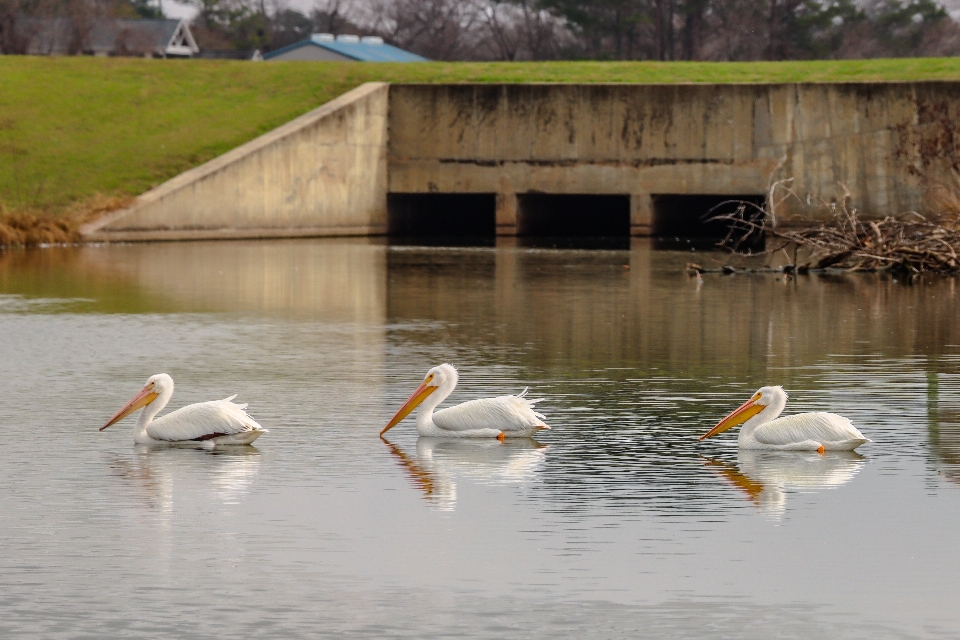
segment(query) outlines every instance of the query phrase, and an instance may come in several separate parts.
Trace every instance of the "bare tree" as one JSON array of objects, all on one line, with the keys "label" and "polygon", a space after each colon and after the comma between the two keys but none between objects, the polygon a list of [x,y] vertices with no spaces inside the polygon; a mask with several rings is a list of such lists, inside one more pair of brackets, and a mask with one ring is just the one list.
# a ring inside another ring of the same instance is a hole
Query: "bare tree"
[{"label": "bare tree", "polygon": [[564,49],[571,49],[576,43],[564,20],[545,8],[536,0],[470,0],[478,18],[480,54],[500,60],[532,60],[551,59],[559,57]]},{"label": "bare tree", "polygon": [[482,45],[491,51],[495,59],[513,61],[517,59],[517,55],[523,44],[523,38],[522,25],[518,24],[516,6],[503,0],[469,0],[473,6],[483,30],[488,37],[482,39]]},{"label": "bare tree", "polygon": [[317,0],[310,16],[317,32],[334,34],[353,33],[357,30],[356,22],[359,16],[356,3],[351,0]]},{"label": "bare tree", "polygon": [[704,37],[699,59],[718,61],[762,60],[767,42],[763,10],[763,5],[759,2],[740,0],[711,0],[711,4],[704,16],[707,35]]},{"label": "bare tree", "polygon": [[23,0],[0,0],[0,54],[25,54],[30,41],[38,27],[24,28],[18,25],[18,18],[23,12]]},{"label": "bare tree", "polygon": [[478,22],[477,11],[472,4],[463,0],[372,0],[369,6],[367,23],[375,31],[380,33],[398,46],[432,59],[442,60],[471,59],[476,51],[475,28]]},{"label": "bare tree", "polygon": [[709,0],[686,0],[682,7],[683,23],[681,29],[682,50],[681,57],[686,60],[701,60],[703,48],[705,15],[709,7]]},{"label": "bare tree", "polygon": [[[0,0],[0,53],[11,54],[25,54],[32,50],[37,51],[51,50],[56,42],[65,41],[72,38],[72,26],[70,20],[74,11],[80,10],[81,22],[89,24],[89,15],[96,7],[91,3],[85,6],[76,4],[77,0]],[[53,22],[56,17],[61,19]]]}]

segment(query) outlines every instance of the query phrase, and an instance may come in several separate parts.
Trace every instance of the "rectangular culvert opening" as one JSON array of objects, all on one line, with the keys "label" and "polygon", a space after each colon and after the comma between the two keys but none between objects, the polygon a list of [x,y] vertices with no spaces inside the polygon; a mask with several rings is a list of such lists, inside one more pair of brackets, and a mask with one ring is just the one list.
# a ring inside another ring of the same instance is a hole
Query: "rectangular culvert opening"
[{"label": "rectangular culvert opening", "polygon": [[496,194],[404,193],[388,193],[388,235],[396,239],[431,240],[435,243],[449,241],[459,244],[491,244],[495,241],[496,223]]},{"label": "rectangular culvert opening", "polygon": [[[727,220],[715,220],[716,216],[736,214],[742,206],[744,219],[758,223],[763,221],[766,195],[748,194],[741,195],[675,194],[652,195],[653,213],[652,235],[658,240],[658,246],[665,248],[713,248],[729,234],[734,223]],[[763,236],[755,232],[744,239],[744,231],[734,230],[730,243],[739,243],[739,251],[761,251],[765,245]]]},{"label": "rectangular culvert opening", "polygon": [[518,235],[526,238],[524,244],[547,244],[553,246],[606,246],[612,244],[629,246],[630,228],[630,195],[554,194],[529,194],[518,194]]}]

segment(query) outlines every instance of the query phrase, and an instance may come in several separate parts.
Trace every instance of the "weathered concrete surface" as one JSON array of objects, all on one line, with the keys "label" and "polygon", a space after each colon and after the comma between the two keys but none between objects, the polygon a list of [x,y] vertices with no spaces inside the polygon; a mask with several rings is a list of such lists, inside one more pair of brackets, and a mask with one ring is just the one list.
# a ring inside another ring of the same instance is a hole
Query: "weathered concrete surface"
[{"label": "weathered concrete surface", "polygon": [[386,153],[388,86],[382,83],[368,83],[226,154],[181,175],[140,196],[132,207],[97,221],[80,230],[90,240],[110,240],[179,239],[367,235],[383,234],[386,230]]},{"label": "weathered concrete surface", "polygon": [[777,219],[810,221],[827,211],[807,203],[836,200],[848,188],[852,204],[869,218],[922,208],[923,192],[915,167],[937,172],[941,128],[952,127],[960,108],[960,83],[926,83],[727,85],[565,85],[561,84],[403,85],[367,84],[140,197],[134,206],[82,230],[91,239],[159,239],[386,234],[388,193],[496,193],[496,222],[499,235],[516,235],[524,215],[517,193],[629,195],[632,234],[648,235],[654,220],[654,196],[664,194],[764,195],[784,179],[798,197],[786,199],[783,185],[775,193]]},{"label": "weathered concrete surface", "polygon": [[904,147],[904,133],[921,126],[923,104],[960,98],[959,83],[890,83],[882,84],[671,85],[392,85],[390,89],[389,183],[390,192],[497,193],[497,232],[511,235],[517,227],[516,193],[630,194],[632,232],[638,236],[650,231],[653,194],[763,195],[779,180],[793,178],[790,188],[801,197],[782,201],[776,211],[782,218],[815,216],[817,211],[803,202],[808,197],[830,201],[842,193],[841,182],[849,189],[852,205],[869,215],[880,216],[921,207],[922,194],[917,178],[906,171],[910,151]]}]

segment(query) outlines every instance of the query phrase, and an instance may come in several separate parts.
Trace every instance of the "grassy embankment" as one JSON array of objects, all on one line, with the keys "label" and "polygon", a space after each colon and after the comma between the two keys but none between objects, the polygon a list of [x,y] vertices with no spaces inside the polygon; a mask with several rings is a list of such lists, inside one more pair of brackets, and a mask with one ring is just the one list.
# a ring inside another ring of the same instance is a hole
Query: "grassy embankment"
[{"label": "grassy embankment", "polygon": [[249,140],[367,81],[426,82],[821,82],[960,79],[960,58],[760,63],[557,62],[539,63],[454,63],[392,64],[295,62],[257,64],[233,61],[56,58],[0,56],[0,245],[72,240],[81,221],[123,205],[137,194]]}]

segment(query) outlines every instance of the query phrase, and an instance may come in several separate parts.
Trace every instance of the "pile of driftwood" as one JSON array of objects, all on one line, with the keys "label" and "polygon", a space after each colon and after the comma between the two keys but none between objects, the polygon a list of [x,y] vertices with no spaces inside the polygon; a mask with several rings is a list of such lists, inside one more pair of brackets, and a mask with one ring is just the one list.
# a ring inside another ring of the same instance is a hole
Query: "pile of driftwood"
[{"label": "pile of driftwood", "polygon": [[890,271],[910,275],[922,273],[960,273],[960,217],[954,211],[932,218],[912,212],[879,220],[862,220],[854,208],[848,208],[845,203],[823,205],[831,212],[831,218],[815,227],[781,229],[769,223],[774,218],[750,203],[744,203],[737,212],[715,217],[729,223],[731,228],[725,244],[736,249],[759,234],[765,234],[767,242],[763,254],[786,252],[793,261],[782,270],[800,272],[832,268],[853,271]]}]

